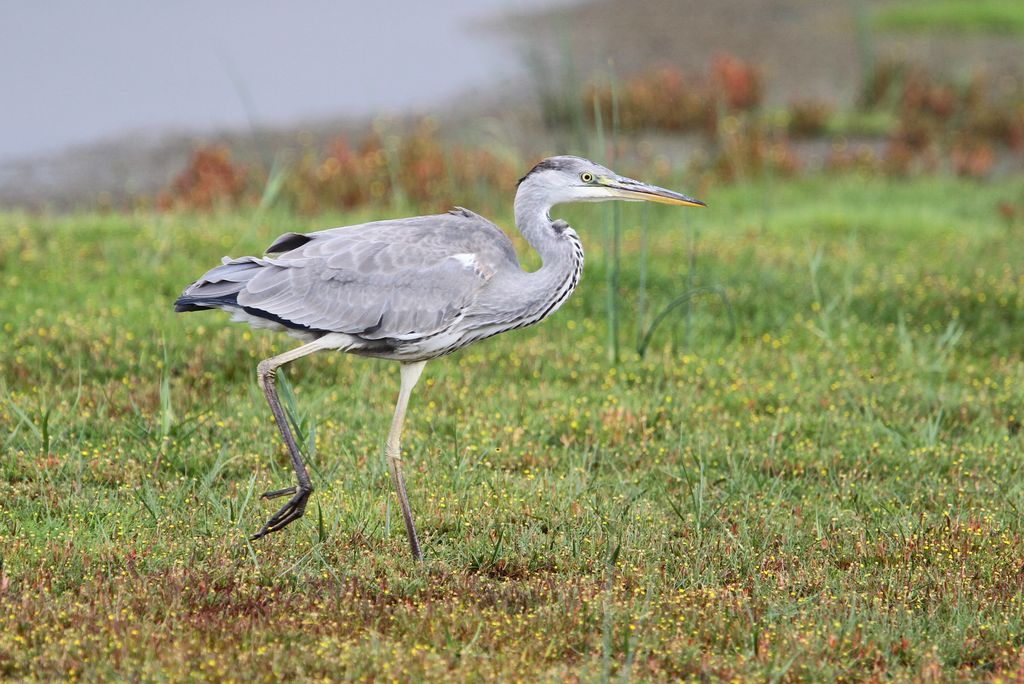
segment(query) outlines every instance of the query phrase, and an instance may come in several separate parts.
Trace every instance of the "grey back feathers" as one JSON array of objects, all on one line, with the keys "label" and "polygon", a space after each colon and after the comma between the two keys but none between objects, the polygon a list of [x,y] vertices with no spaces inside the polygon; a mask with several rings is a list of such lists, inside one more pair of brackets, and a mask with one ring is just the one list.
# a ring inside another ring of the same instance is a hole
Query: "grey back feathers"
[{"label": "grey back feathers", "polygon": [[234,294],[234,305],[257,315],[264,311],[287,327],[324,332],[340,332],[374,339],[433,334],[445,328],[472,300],[497,269],[519,267],[512,244],[501,230],[476,214],[460,212],[441,215],[372,223],[302,235],[291,233],[277,239],[267,250],[275,256],[234,258],[208,272],[181,295],[178,309],[209,303],[218,308]]},{"label": "grey back feathers", "polygon": [[553,203],[563,200],[582,167],[600,172],[605,168],[576,157],[555,157],[539,163],[520,183],[515,204],[517,226],[545,262],[541,269],[532,273],[522,270],[511,242],[502,230],[474,212],[459,208],[445,214],[384,221],[306,233],[285,233],[268,246],[267,256],[226,259],[187,288],[174,304],[177,311],[223,308],[256,327],[282,328],[303,339],[337,333],[340,347],[353,353],[407,360],[433,358],[499,332],[539,322],[569,297],[582,272],[583,252],[575,232],[562,221],[552,222],[548,212]]}]

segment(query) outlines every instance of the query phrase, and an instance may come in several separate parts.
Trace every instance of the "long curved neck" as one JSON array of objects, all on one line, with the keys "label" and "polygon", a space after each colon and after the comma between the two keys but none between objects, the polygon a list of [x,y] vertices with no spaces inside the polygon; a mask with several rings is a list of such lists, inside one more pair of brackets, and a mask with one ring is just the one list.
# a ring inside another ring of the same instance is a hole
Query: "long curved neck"
[{"label": "long curved neck", "polygon": [[523,281],[520,296],[523,307],[523,325],[531,325],[541,320],[560,307],[573,291],[581,276],[584,258],[582,246],[575,232],[562,221],[553,222],[549,213],[552,203],[549,195],[544,188],[535,186],[528,177],[520,185],[516,195],[514,206],[515,219],[518,230],[541,257],[543,267],[532,273],[522,273]]},{"label": "long curved neck", "polygon": [[563,264],[571,254],[571,246],[565,236],[555,229],[549,213],[552,205],[547,193],[542,188],[538,187],[528,178],[519,185],[514,202],[514,210],[516,227],[531,246],[541,257],[543,266],[541,270],[555,268]]}]

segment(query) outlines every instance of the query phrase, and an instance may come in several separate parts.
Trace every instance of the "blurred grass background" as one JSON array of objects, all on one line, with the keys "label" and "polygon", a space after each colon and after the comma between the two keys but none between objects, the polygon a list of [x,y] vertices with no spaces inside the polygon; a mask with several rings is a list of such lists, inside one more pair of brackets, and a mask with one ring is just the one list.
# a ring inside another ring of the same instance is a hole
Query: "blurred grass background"
[{"label": "blurred grass background", "polygon": [[912,0],[908,2],[890,3],[879,7],[872,18],[878,28],[885,30],[912,31],[937,31],[959,33],[976,33],[1019,34],[1024,33],[1024,9],[1020,3],[1013,0],[976,0],[968,2],[961,0]]}]

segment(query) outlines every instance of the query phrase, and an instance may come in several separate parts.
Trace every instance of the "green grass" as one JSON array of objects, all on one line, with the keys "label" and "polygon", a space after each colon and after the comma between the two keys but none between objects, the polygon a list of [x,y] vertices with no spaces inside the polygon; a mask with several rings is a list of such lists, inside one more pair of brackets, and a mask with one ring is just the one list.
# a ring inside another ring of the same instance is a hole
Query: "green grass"
[{"label": "green grass", "polygon": [[1024,4],[1018,0],[907,0],[882,5],[873,11],[872,19],[876,27],[885,30],[922,32],[1017,34],[1024,34]]},{"label": "green grass", "polygon": [[825,129],[826,134],[833,137],[860,136],[882,138],[893,135],[898,129],[900,121],[898,115],[894,112],[883,109],[873,109],[869,111],[852,110],[838,113],[830,117]]},{"label": "green grass", "polygon": [[[995,207],[1024,195],[1020,178],[983,186],[943,179],[887,183],[851,175],[702,191],[709,211],[651,207],[648,306],[664,305],[685,286],[724,285],[737,322],[733,336],[720,298],[705,298],[660,330],[645,360],[628,351],[616,367],[606,357],[600,210],[584,206],[564,210],[589,247],[587,272],[577,294],[556,316],[535,328],[503,335],[428,366],[406,422],[407,473],[427,559],[411,564],[381,451],[398,383],[394,364],[325,353],[288,369],[318,486],[306,519],[254,545],[245,540],[273,510],[256,496],[293,478],[254,377],[257,360],[289,347],[290,340],[229,323],[223,313],[173,315],[170,304],[181,288],[224,254],[258,253],[278,232],[357,221],[368,215],[299,218],[282,215],[83,215],[55,218],[0,214],[0,321],[4,342],[0,376],[0,679],[215,681],[337,680],[560,681],[727,679],[770,681],[976,679],[1016,673],[1024,653],[1022,481],[1024,226],[1004,223]],[[622,331],[635,330],[641,209],[623,207]]]}]

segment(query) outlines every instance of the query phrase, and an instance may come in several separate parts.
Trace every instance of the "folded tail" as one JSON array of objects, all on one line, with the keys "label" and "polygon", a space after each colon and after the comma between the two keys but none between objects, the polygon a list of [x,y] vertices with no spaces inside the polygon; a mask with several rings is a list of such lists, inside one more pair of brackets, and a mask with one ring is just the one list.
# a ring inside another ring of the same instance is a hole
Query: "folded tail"
[{"label": "folded tail", "polygon": [[176,312],[187,312],[211,309],[229,309],[238,308],[237,297],[248,281],[261,270],[261,260],[255,257],[248,256],[235,259],[225,257],[222,264],[210,270],[195,282],[186,288],[176,301],[174,306]]}]

